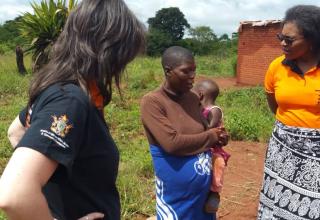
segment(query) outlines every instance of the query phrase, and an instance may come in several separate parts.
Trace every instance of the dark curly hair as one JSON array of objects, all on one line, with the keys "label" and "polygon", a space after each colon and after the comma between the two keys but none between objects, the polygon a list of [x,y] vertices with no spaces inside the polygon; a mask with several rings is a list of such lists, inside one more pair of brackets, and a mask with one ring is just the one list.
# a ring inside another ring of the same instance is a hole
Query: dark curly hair
[{"label": "dark curly hair", "polygon": [[319,7],[312,5],[297,5],[288,9],[283,20],[283,24],[290,22],[294,22],[297,26],[306,40],[308,40],[312,45],[313,50],[315,54],[319,54],[320,52],[320,7]]},{"label": "dark curly hair", "polygon": [[95,82],[103,96],[105,105],[110,102],[112,94],[112,81],[114,80],[119,91],[120,76],[129,62],[133,60],[136,55],[144,49],[145,41],[145,27],[128,8],[123,0],[83,0],[69,16],[62,32],[54,45],[50,62],[37,73],[31,83],[29,91],[29,101],[28,105],[30,106],[41,92],[49,86],[55,83],[66,83],[71,82],[79,85],[83,85],[87,90],[90,82]]}]

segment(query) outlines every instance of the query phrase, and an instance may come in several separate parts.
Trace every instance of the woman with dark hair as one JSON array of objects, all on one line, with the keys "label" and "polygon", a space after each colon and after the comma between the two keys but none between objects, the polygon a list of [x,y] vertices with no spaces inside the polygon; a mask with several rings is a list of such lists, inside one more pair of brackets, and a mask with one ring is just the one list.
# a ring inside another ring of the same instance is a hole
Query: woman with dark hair
[{"label": "woman with dark hair", "polygon": [[276,118],[275,126],[269,144],[266,156],[264,176],[260,198],[258,219],[320,219],[320,186],[319,182],[320,176],[320,8],[312,5],[298,5],[287,10],[283,23],[282,32],[278,35],[284,55],[275,59],[270,65],[265,77],[265,89],[269,106]]},{"label": "woman with dark hair", "polygon": [[83,0],[69,16],[63,31],[55,44],[50,62],[34,76],[30,86],[28,106],[14,121],[8,131],[9,139],[15,150],[0,179],[0,206],[10,219],[22,219],[43,220],[55,218],[59,220],[88,219],[102,219],[115,220],[120,219],[120,204],[118,192],[115,184],[118,170],[119,155],[118,150],[110,134],[103,116],[103,109],[111,100],[113,78],[119,90],[120,77],[126,66],[144,48],[145,32],[144,27],[131,12],[122,0]]}]

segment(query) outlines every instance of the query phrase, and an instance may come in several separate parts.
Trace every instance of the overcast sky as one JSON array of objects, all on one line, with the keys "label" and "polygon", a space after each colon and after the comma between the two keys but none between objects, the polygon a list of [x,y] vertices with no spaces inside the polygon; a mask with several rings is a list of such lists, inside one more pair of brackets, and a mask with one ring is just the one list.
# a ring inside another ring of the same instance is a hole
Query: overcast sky
[{"label": "overcast sky", "polygon": [[[155,16],[156,11],[169,7],[179,7],[189,23],[192,27],[201,26],[210,26],[217,35],[221,35],[225,33],[230,34],[237,31],[240,21],[269,20],[273,20],[282,19],[287,8],[297,4],[312,4],[320,6],[320,0],[125,0],[129,7],[138,17],[142,21],[146,23],[147,19]],[[32,12],[29,2],[40,2],[40,0],[0,0],[0,23],[14,18],[20,14],[27,11]]]}]

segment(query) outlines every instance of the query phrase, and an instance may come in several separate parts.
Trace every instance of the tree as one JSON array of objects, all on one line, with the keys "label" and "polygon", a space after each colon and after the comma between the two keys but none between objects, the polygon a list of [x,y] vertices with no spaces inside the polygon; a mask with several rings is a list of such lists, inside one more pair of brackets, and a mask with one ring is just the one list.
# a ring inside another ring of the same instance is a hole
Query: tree
[{"label": "tree", "polygon": [[156,12],[156,16],[148,19],[149,29],[149,31],[152,31],[152,29],[156,29],[161,32],[166,33],[170,36],[173,42],[175,42],[183,38],[185,30],[190,27],[189,23],[187,21],[184,16],[184,14],[180,11],[178,7],[171,7],[167,8],[164,8]]},{"label": "tree", "polygon": [[26,51],[33,51],[33,56],[34,66],[33,70],[36,70],[48,62],[51,49],[52,46],[60,34],[62,30],[66,20],[69,13],[74,7],[77,3],[73,0],[68,0],[68,7],[65,0],[42,0],[39,4],[31,3],[31,5],[34,11],[34,15],[28,12],[23,15],[20,23],[20,27],[21,33],[30,43],[29,47]]},{"label": "tree", "polygon": [[9,48],[13,50],[18,44],[23,44],[25,41],[22,37],[20,33],[18,28],[18,24],[21,20],[21,16],[17,16],[14,20],[8,20],[2,25],[0,25],[0,44],[4,44]]},{"label": "tree", "polygon": [[149,31],[149,32],[147,35],[147,55],[152,56],[158,56],[162,54],[166,48],[171,47],[169,46],[173,45],[172,39],[170,35],[166,33],[160,31],[156,29],[151,30],[153,31]]},{"label": "tree", "polygon": [[224,34],[219,37],[219,41],[229,41],[230,40],[228,34]]},{"label": "tree", "polygon": [[232,35],[231,39],[234,40],[238,40],[238,34],[239,36],[238,32],[233,32]]},{"label": "tree", "polygon": [[204,42],[213,41],[217,39],[217,36],[216,36],[211,28],[207,26],[197,26],[197,27],[189,29],[189,35],[194,39],[200,42]]},{"label": "tree", "polygon": [[21,74],[25,74],[26,73],[26,69],[24,65],[23,55],[23,51],[21,47],[18,44],[16,47],[16,61],[19,73]]}]

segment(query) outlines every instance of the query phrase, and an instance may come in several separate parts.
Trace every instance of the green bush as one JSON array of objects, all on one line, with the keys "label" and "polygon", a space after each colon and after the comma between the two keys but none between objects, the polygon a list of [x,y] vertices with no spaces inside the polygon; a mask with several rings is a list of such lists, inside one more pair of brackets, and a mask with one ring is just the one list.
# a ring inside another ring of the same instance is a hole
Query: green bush
[{"label": "green bush", "polygon": [[223,91],[220,97],[218,98],[217,103],[222,106],[224,112],[224,116],[225,126],[228,130],[230,134],[232,140],[242,140],[259,141],[263,142],[267,141],[271,133],[274,122],[274,117],[268,107],[264,91],[262,87],[252,87],[254,88],[237,89],[235,90]]},{"label": "green bush", "polygon": [[0,43],[0,55],[3,55],[9,52],[12,52],[12,50],[8,45],[4,43]]},{"label": "green bush", "polygon": [[221,57],[219,56],[210,55],[206,56],[196,56],[197,72],[198,74],[211,76],[214,77],[230,77],[234,76],[234,70],[232,64],[234,58],[232,57]]}]

